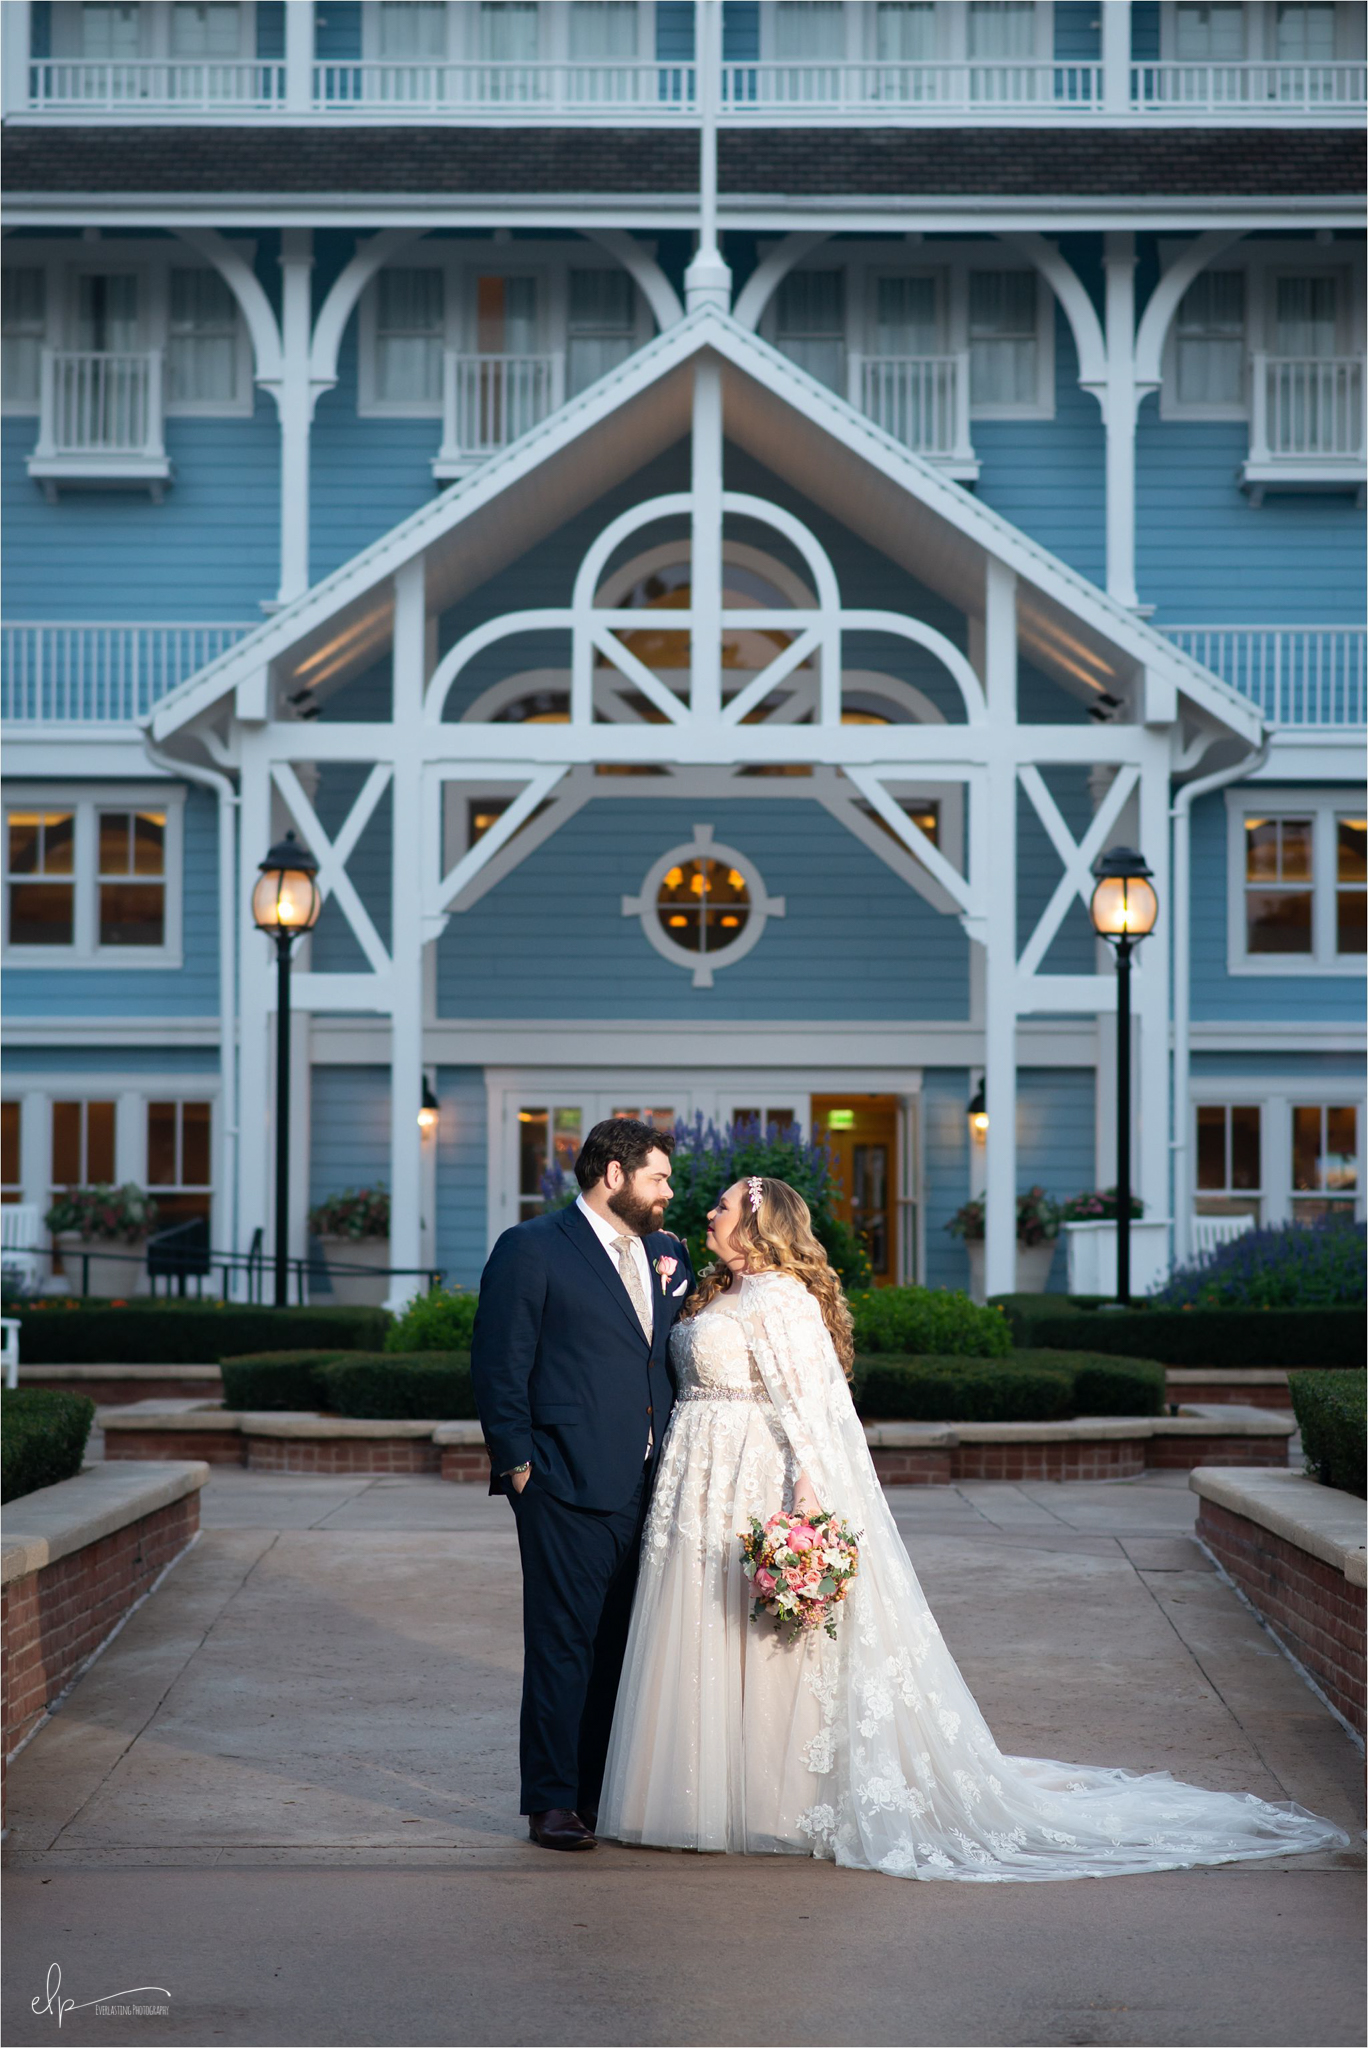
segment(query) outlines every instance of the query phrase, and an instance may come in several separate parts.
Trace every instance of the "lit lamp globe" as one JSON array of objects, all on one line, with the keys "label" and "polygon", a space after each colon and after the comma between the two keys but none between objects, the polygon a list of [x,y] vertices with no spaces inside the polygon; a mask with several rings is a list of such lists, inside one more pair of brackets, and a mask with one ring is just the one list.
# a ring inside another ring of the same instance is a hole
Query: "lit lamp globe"
[{"label": "lit lamp globe", "polygon": [[436,1131],[440,1118],[439,1103],[429,1083],[425,1080],[423,1084],[421,1102],[417,1117],[418,1126],[425,1136]]},{"label": "lit lamp globe", "polygon": [[1110,943],[1137,942],[1151,934],[1157,921],[1158,901],[1151,879],[1152,873],[1142,855],[1130,848],[1116,847],[1103,854],[1093,869],[1097,881],[1090,902],[1090,915],[1095,931]]},{"label": "lit lamp globe", "polygon": [[259,878],[253,890],[252,913],[256,927],[273,936],[287,938],[314,929],[321,911],[322,899],[317,883],[317,862],[311,851],[299,842],[292,831],[270,849],[260,868]]}]

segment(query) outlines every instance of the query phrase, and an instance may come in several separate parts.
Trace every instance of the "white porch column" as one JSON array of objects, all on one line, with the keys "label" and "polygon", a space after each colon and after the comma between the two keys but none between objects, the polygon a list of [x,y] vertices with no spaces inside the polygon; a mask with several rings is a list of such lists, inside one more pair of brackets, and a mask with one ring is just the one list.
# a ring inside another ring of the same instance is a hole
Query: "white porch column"
[{"label": "white porch column", "polygon": [[31,49],[30,28],[31,8],[27,0],[10,0],[10,4],[0,7],[0,80],[3,88],[3,113],[8,114],[26,110],[29,103]]},{"label": "white porch column", "polygon": [[1016,804],[1017,667],[1016,576],[992,557],[986,566],[984,660],[990,731],[985,807],[987,828],[975,840],[987,856],[986,872],[974,872],[973,885],[986,902],[985,1091],[989,1121],[986,1146],[985,1219],[985,1287],[988,1295],[1013,1291],[1016,1283],[1015,1203],[1016,1199]]},{"label": "white porch column", "polygon": [[721,367],[715,357],[705,356],[694,364],[692,428],[691,603],[694,621],[690,639],[690,702],[693,719],[717,723],[721,715],[722,474],[723,454]]},{"label": "white porch column", "polygon": [[1170,741],[1168,732],[1145,732],[1141,744],[1141,778],[1138,790],[1139,848],[1152,868],[1161,921],[1154,934],[1138,949],[1138,970],[1132,982],[1137,1044],[1132,1095],[1136,1121],[1132,1139],[1136,1186],[1148,1218],[1172,1217],[1170,1134],[1170,948],[1166,926],[1173,913],[1170,865],[1169,804]]},{"label": "white porch column", "polygon": [[313,262],[311,230],[292,228],[282,232],[282,287],[281,320],[282,374],[275,393],[279,416],[281,447],[280,523],[280,584],[277,601],[283,605],[302,594],[309,585],[310,471],[311,420],[316,395],[311,385],[310,358],[312,335],[311,277]]},{"label": "white porch column", "polygon": [[271,1021],[275,965],[271,942],[251,927],[250,903],[260,864],[273,840],[268,728],[263,724],[241,727],[241,820],[238,855],[239,864],[238,915],[244,922],[239,989],[239,1114],[236,1247],[246,1253],[258,1228],[263,1232],[263,1247],[270,1247],[273,1220],[271,1153],[273,1071]]},{"label": "white porch column", "polygon": [[[423,888],[435,878],[424,875],[422,814],[429,792],[425,790],[421,746],[423,692],[426,683],[425,564],[420,556],[395,575],[392,701],[395,746],[392,791],[392,896],[391,901],[392,1005],[391,1030],[391,1201],[390,1264],[416,1268],[421,1258],[422,1135],[417,1121],[423,1082]],[[387,1306],[398,1312],[422,1286],[418,1276],[393,1279]]]},{"label": "white porch column", "polygon": [[313,98],[313,71],[315,55],[315,0],[285,0],[285,102],[287,111],[293,115],[306,114],[311,110]]},{"label": "white porch column", "polygon": [[699,114],[700,204],[697,252],[685,273],[686,308],[690,313],[705,305],[725,313],[731,310],[732,274],[717,245],[717,120],[721,73],[722,0],[695,0],[694,12],[696,89]]},{"label": "white porch column", "polygon": [[1135,366],[1134,234],[1130,231],[1107,231],[1104,258],[1106,285],[1106,381],[1104,411],[1106,439],[1106,570],[1108,595],[1120,603],[1134,609],[1139,602],[1135,579],[1135,451],[1137,400]]},{"label": "white porch column", "polygon": [[1124,116],[1130,109],[1131,25],[1131,0],[1101,0],[1100,8],[1102,79],[1102,107],[1108,115]]}]

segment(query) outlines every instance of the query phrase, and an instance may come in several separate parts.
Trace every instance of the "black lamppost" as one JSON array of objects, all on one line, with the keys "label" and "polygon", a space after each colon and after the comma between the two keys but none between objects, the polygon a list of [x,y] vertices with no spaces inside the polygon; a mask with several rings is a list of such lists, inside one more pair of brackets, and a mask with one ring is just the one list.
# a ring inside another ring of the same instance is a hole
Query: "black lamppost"
[{"label": "black lamppost", "polygon": [[275,940],[278,977],[276,1122],[275,1306],[288,1306],[289,1171],[290,1163],[290,969],[292,940],[315,927],[323,903],[317,884],[317,862],[311,851],[299,842],[292,831],[271,847],[260,867],[260,876],[252,895],[252,913],[256,926]]},{"label": "black lamppost", "polygon": [[1134,947],[1153,931],[1158,916],[1158,900],[1150,879],[1152,873],[1142,855],[1127,847],[1114,847],[1100,857],[1093,871],[1097,880],[1090,904],[1091,921],[1098,934],[1114,947],[1117,963],[1117,1300],[1126,1305],[1130,1300],[1131,1140],[1130,962]]}]

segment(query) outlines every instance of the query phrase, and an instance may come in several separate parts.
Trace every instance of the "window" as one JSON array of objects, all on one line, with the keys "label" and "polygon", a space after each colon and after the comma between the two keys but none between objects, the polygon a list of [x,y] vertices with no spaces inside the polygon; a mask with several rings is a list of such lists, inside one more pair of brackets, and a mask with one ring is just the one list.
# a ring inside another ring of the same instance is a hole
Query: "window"
[{"label": "window", "polygon": [[99,892],[99,945],[108,946],[161,947],[165,938],[165,855],[166,819],[164,811],[100,811],[99,818],[98,857]]},{"label": "window", "polygon": [[442,392],[442,361],[445,327],[445,282],[442,270],[435,268],[397,268],[382,270],[377,281],[375,328],[375,402],[385,405],[437,405]]},{"label": "window", "polygon": [[74,935],[74,814],[70,812],[13,810],[7,814],[7,885],[8,943],[13,946],[72,946]]},{"label": "window", "polygon": [[1324,0],[1324,4],[1279,4],[1276,8],[1275,54],[1279,62],[1331,62],[1335,56],[1335,6]]},{"label": "window", "polygon": [[1259,1105],[1202,1104],[1196,1110],[1196,1184],[1198,1213],[1260,1217],[1261,1169],[1261,1110]]},{"label": "window", "polygon": [[535,349],[537,336],[537,280],[530,276],[507,276],[499,274],[478,277],[475,281],[475,346],[480,354],[527,355]]},{"label": "window", "polygon": [[844,377],[844,273],[838,270],[792,271],[782,282],[777,293],[776,334],[779,348],[802,369],[834,389],[842,388]]},{"label": "window", "polygon": [[845,9],[839,0],[776,0],[773,15],[774,56],[778,61],[839,62],[845,57]]},{"label": "window", "polygon": [[1241,61],[1245,53],[1244,6],[1239,4],[1192,5],[1180,0],[1174,10],[1175,57],[1179,61]]},{"label": "window", "polygon": [[1275,279],[1273,353],[1278,356],[1322,359],[1335,357],[1338,329],[1338,281],[1334,276],[1285,276]]},{"label": "window", "polygon": [[631,279],[622,271],[573,270],[569,271],[567,384],[570,396],[581,391],[627,359],[635,344],[635,295]]},{"label": "window", "polygon": [[1368,821],[1359,805],[1346,802],[1342,791],[1270,791],[1256,809],[1245,791],[1228,797],[1232,873],[1230,971],[1252,973],[1363,972],[1368,915]]},{"label": "window", "polygon": [[941,339],[937,281],[934,277],[890,276],[878,278],[875,283],[875,355],[896,357],[933,355],[940,351]]},{"label": "window", "polygon": [[212,1187],[211,1104],[206,1101],[148,1101],[147,1106],[147,1186],[157,1202],[159,1228],[198,1218],[209,1219]]},{"label": "window", "polygon": [[769,917],[784,917],[785,899],[770,896],[757,869],[735,849],[715,843],[711,825],[696,826],[692,841],[663,855],[646,875],[639,895],[622,897],[622,914],[639,918],[646,941],[670,963],[691,970],[694,988],[713,986],[714,971],[731,965],[747,955],[759,941]]},{"label": "window", "polygon": [[967,27],[967,49],[970,60],[1014,60],[1029,59],[1035,56],[1037,11],[1034,0],[970,0]]},{"label": "window", "polygon": [[637,54],[637,0],[569,0],[569,55],[572,61],[633,60]]},{"label": "window", "polygon": [[10,959],[59,966],[179,966],[180,860],[184,792],[169,785],[139,789],[55,789],[7,807],[5,818],[4,945]]},{"label": "window", "polygon": [[1357,1156],[1357,1110],[1352,1106],[1316,1105],[1292,1106],[1292,1213],[1295,1221],[1306,1222],[1331,1214],[1352,1212],[1358,1185]]},{"label": "window", "polygon": [[236,0],[209,0],[209,4],[187,4],[187,0],[176,0],[171,9],[171,56],[177,59],[231,60],[240,56],[242,11]]},{"label": "window", "polygon": [[136,60],[141,53],[140,8],[137,4],[98,4],[98,0],[87,0],[79,9],[80,55],[91,60]]},{"label": "window", "polygon": [[574,1192],[573,1166],[583,1143],[583,1112],[579,1106],[552,1106],[518,1108],[518,1153],[519,1221],[541,1213],[549,1200],[564,1191]]},{"label": "window", "polygon": [[77,277],[74,313],[75,347],[81,350],[102,353],[133,352],[139,345],[138,277],[129,273],[82,273]]},{"label": "window", "polygon": [[660,923],[674,945],[702,954],[722,952],[739,938],[749,918],[749,895],[743,874],[723,861],[696,856],[668,869],[657,891],[657,911]]},{"label": "window", "polygon": [[969,338],[971,399],[976,409],[1035,405],[1038,397],[1038,330],[1037,285],[1034,271],[974,271],[969,278]]},{"label": "window", "polygon": [[166,363],[166,396],[169,404],[200,405],[233,404],[239,397],[239,321],[236,300],[221,275],[215,270],[174,268],[170,271]]},{"label": "window", "polygon": [[112,1101],[56,1100],[51,1103],[51,1178],[53,1189],[113,1184],[116,1178],[116,1104]]},{"label": "window", "polygon": [[446,53],[447,7],[438,0],[387,0],[378,8],[379,30],[379,55],[382,60],[441,60]]},{"label": "window", "polygon": [[0,1106],[0,1204],[17,1204],[23,1200],[22,1147],[22,1104],[17,1100],[5,1100]]},{"label": "window", "polygon": [[793,1107],[769,1107],[762,1112],[759,1107],[737,1107],[732,1110],[731,1117],[733,1125],[749,1125],[761,1130],[766,1134],[773,1133],[780,1136],[789,1136],[793,1134],[797,1120]]},{"label": "window", "polygon": [[611,1112],[612,1118],[623,1118],[645,1122],[657,1130],[673,1132],[676,1120],[676,1111],[671,1107],[634,1106],[627,1107],[614,1107]]},{"label": "window", "polygon": [[1173,351],[1175,394],[1180,405],[1197,407],[1240,406],[1243,400],[1245,347],[1245,281],[1242,271],[1205,272],[1197,277],[1184,296],[1176,316]]},{"label": "window", "polygon": [[881,63],[923,62],[933,60],[936,55],[936,33],[935,6],[928,0],[878,0],[875,18],[875,57]]},{"label": "window", "polygon": [[42,267],[6,264],[3,269],[3,351],[0,362],[3,378],[3,401],[8,405],[31,407],[38,403],[40,392],[41,355],[46,333],[46,276]]},{"label": "window", "polygon": [[479,12],[479,57],[488,62],[521,63],[536,61],[538,53],[538,8],[535,0],[481,0]]}]

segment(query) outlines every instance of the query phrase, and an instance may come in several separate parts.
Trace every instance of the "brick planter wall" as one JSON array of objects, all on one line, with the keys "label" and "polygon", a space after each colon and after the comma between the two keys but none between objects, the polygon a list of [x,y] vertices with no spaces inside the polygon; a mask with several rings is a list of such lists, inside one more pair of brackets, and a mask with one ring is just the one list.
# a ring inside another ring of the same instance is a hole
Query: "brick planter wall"
[{"label": "brick planter wall", "polygon": [[1203,1498],[1195,1530],[1287,1648],[1303,1664],[1351,1726],[1365,1732],[1365,1588],[1348,1583],[1342,1571],[1250,1519]]},{"label": "brick planter wall", "polygon": [[131,1369],[127,1376],[112,1378],[79,1378],[69,1369],[24,1368],[21,1364],[19,1384],[23,1388],[39,1388],[87,1395],[100,1405],[119,1406],[150,1398],[193,1400],[207,1402],[220,1400],[222,1396],[221,1380],[216,1367],[209,1376],[157,1377]]},{"label": "brick planter wall", "polygon": [[906,1449],[887,1447],[874,1447],[871,1453],[877,1476],[884,1485],[930,1485],[949,1484],[954,1476],[952,1468],[953,1453],[950,1448]]},{"label": "brick planter wall", "polygon": [[1288,1460],[1287,1437],[1232,1436],[1185,1434],[1153,1436],[1144,1446],[1146,1464],[1151,1468],[1190,1469],[1200,1466],[1248,1467],[1253,1466],[1286,1467]]},{"label": "brick planter wall", "polygon": [[1067,1479],[1095,1480],[1137,1476],[1145,1470],[1146,1454],[1152,1440],[1135,1438],[1106,1440],[1069,1440],[1035,1443],[981,1442],[960,1443],[953,1451],[954,1479],[976,1480]]},{"label": "brick planter wall", "polygon": [[200,1459],[207,1463],[241,1465],[244,1461],[243,1440],[236,1428],[221,1430],[130,1430],[106,1429],[104,1440],[105,1460],[127,1460]]},{"label": "brick planter wall", "polygon": [[489,1456],[481,1447],[444,1445],[441,1449],[441,1477],[445,1480],[467,1483],[488,1484],[491,1467]]},{"label": "brick planter wall", "polygon": [[[256,1471],[315,1475],[342,1474],[441,1474],[443,1454],[430,1438],[385,1439],[270,1437],[244,1435],[247,1466]],[[488,1460],[481,1454],[484,1478],[488,1476]]]},{"label": "brick planter wall", "polygon": [[4,1751],[10,1754],[84,1662],[165,1568],[189,1543],[199,1528],[198,1490],[3,1586],[0,1613],[4,1669]]},{"label": "brick planter wall", "polygon": [[1196,1404],[1229,1403],[1285,1412],[1291,1411],[1291,1398],[1285,1374],[1281,1385],[1254,1383],[1235,1386],[1228,1382],[1193,1379],[1177,1384],[1170,1378],[1167,1395],[1168,1400]]}]

